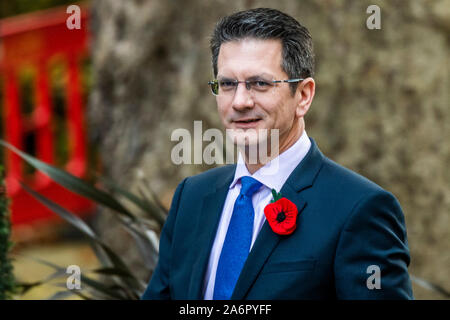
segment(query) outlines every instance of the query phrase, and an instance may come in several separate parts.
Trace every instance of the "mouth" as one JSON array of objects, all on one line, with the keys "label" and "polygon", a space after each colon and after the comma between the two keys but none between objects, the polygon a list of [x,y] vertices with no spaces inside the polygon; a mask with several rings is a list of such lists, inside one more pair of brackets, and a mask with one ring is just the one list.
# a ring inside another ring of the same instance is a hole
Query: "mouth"
[{"label": "mouth", "polygon": [[247,119],[234,120],[233,123],[236,124],[237,127],[246,128],[254,127],[262,120],[259,118],[245,118]]}]

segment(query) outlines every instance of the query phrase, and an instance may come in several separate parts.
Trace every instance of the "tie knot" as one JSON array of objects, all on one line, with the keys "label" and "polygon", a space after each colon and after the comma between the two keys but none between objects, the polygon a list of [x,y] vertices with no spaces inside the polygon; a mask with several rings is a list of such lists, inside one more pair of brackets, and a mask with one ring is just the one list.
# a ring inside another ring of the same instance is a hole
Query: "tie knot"
[{"label": "tie knot", "polygon": [[242,183],[240,194],[242,194],[246,196],[251,198],[254,193],[261,187],[262,183],[261,183],[253,178],[248,176],[245,176],[241,178],[241,185]]}]

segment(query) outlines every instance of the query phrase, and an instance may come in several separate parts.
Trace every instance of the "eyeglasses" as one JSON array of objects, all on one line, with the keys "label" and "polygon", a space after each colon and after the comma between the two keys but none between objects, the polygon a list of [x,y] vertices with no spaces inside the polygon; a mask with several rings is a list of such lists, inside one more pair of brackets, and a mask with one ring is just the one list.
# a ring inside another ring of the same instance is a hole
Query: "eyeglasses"
[{"label": "eyeglasses", "polygon": [[272,88],[278,83],[291,83],[300,82],[305,79],[271,80],[260,79],[244,80],[241,81],[233,79],[217,79],[208,82],[211,88],[213,95],[218,96],[227,96],[234,95],[239,83],[245,83],[246,89],[252,92],[256,92],[263,93],[268,92]]}]

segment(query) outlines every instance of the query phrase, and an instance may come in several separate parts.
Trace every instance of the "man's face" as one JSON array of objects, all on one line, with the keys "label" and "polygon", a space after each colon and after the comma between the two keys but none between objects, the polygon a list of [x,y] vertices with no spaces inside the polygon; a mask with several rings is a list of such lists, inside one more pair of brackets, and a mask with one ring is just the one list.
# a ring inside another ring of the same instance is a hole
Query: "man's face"
[{"label": "man's face", "polygon": [[[277,83],[266,92],[260,92],[256,90],[247,90],[244,83],[240,83],[237,87],[235,92],[227,95],[220,95],[216,97],[220,117],[226,129],[241,129],[245,131],[249,129],[266,129],[269,136],[272,129],[279,129],[279,145],[280,149],[300,136],[301,130],[296,110],[298,103],[298,92],[293,96],[288,83]],[[217,79],[254,80],[252,79],[283,80],[288,79],[288,75],[282,70],[282,45],[280,40],[264,40],[247,38],[239,41],[227,42],[221,45],[217,63],[218,69]],[[252,122],[243,122],[247,120],[256,120]],[[257,141],[250,141],[250,145]]]}]

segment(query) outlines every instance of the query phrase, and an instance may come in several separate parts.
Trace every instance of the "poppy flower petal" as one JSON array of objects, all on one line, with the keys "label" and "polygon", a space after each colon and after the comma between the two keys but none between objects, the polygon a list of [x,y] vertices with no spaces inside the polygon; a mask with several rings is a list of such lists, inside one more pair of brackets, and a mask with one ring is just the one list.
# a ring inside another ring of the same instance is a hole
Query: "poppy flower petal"
[{"label": "poppy flower petal", "polygon": [[282,235],[288,235],[292,233],[296,228],[296,220],[298,213],[297,208],[294,203],[287,199],[283,197],[275,202],[269,204],[265,207],[264,212],[267,220],[270,226],[275,233]]}]

